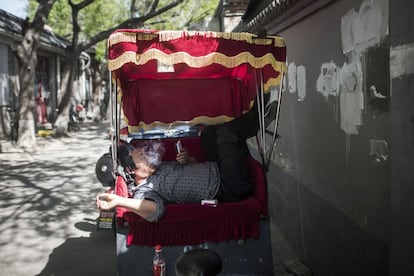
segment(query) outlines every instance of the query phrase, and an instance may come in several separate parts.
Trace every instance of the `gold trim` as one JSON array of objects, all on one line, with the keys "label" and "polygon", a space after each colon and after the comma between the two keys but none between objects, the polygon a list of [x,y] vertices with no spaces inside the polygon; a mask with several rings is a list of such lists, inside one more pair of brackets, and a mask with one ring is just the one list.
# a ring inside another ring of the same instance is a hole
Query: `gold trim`
[{"label": "gold trim", "polygon": [[280,37],[275,36],[273,37],[274,41],[274,46],[277,47],[281,48],[286,47],[286,43],[285,39],[284,39]]},{"label": "gold trim", "polygon": [[126,42],[135,43],[136,41],[136,35],[135,33],[120,32],[112,34],[108,40],[108,46],[110,47],[114,45],[119,43]]},{"label": "gold trim", "polygon": [[[246,61],[255,68],[261,68],[267,64],[271,64],[275,71],[287,73],[286,62],[277,62],[271,54],[266,54],[265,56],[257,58],[253,56],[248,52],[244,52],[234,57],[228,57],[220,53],[212,53],[206,56],[200,57],[193,57],[184,52],[180,52],[170,55],[164,53],[158,50],[154,49],[147,52],[143,55],[138,55],[134,52],[126,52],[116,59],[110,60],[108,62],[108,68],[112,71],[119,68],[126,63],[131,62],[137,65],[142,65],[149,61],[147,60],[155,59],[159,60],[163,63],[169,65],[179,63],[185,63],[192,67],[199,68],[216,63],[220,64],[228,68],[234,67]],[[264,91],[269,91],[270,87],[279,85],[280,81],[280,75],[276,78],[269,78],[264,85]]]},{"label": "gold trim", "polygon": [[268,36],[265,38],[259,38],[255,35],[250,33],[233,33],[201,31],[161,31],[153,33],[147,33],[131,32],[126,31],[122,32],[118,32],[111,34],[108,40],[108,45],[112,46],[118,43],[128,42],[136,43],[138,38],[138,40],[152,40],[158,38],[158,42],[170,41],[182,38],[192,39],[201,37],[206,38],[217,38],[229,40],[240,41],[244,41],[251,44],[262,45],[269,45],[273,43],[275,47],[285,47],[286,45],[285,40],[278,36]]},{"label": "gold trim", "polygon": [[128,43],[136,43],[138,39],[138,41],[144,41],[153,40],[157,38],[157,34],[146,33],[142,33],[122,32],[119,32],[112,34],[108,40],[108,46],[110,47],[119,43],[127,42]]},{"label": "gold trim", "polygon": [[281,74],[278,74],[280,75],[276,78],[269,78],[267,82],[265,83],[264,83],[263,87],[264,91],[263,91],[265,94],[269,92],[271,88],[271,87],[276,86],[278,86],[280,84],[281,80]]},{"label": "gold trim", "polygon": [[273,44],[273,40],[269,39],[259,38],[255,38],[254,40],[254,44],[259,45],[269,45]]},{"label": "gold trim", "polygon": [[139,40],[144,41],[153,40],[158,37],[157,36],[156,34],[148,33],[134,33],[136,34],[136,38]]},{"label": "gold trim", "polygon": [[[170,129],[171,129],[179,125],[182,125],[182,122],[164,123],[166,122],[157,121],[155,121],[149,124],[145,124],[144,122],[140,122],[138,126],[128,126],[128,129],[129,133],[138,133],[142,131],[140,130],[150,130],[155,128]],[[234,119],[234,117],[227,116],[225,115],[215,117],[201,116],[196,117],[192,120],[188,121],[186,121],[186,125],[191,126],[193,126],[199,124],[206,124],[211,125],[218,124],[230,121]]]},{"label": "gold trim", "polygon": [[[281,80],[281,74],[280,74],[275,78],[270,78],[263,84],[264,93],[268,93],[269,92],[271,87],[273,86],[277,86],[280,84]],[[279,73],[284,72],[285,74],[287,70],[286,65],[285,63],[279,63],[279,68],[277,68],[277,70]],[[118,85],[120,93],[118,93],[118,100],[120,103],[122,96],[122,90],[120,89],[121,85]]]},{"label": "gold trim", "polygon": [[280,71],[279,69],[283,67],[284,62],[278,62],[270,52],[261,57],[256,57],[248,52],[242,52],[235,56],[230,57],[218,52],[209,53],[208,55],[197,57],[192,56],[184,52],[179,52],[171,54],[167,54],[157,49],[151,49],[142,54],[137,54],[131,51],[127,51],[115,59],[108,60],[108,69],[112,71],[117,69],[126,63],[132,62],[137,65],[143,65],[152,60],[158,60],[167,65],[172,65],[180,63],[184,63],[194,68],[201,68],[215,63],[220,64],[228,68],[233,68],[245,62],[247,62],[255,68],[261,68],[268,64],[272,65],[275,70]]}]

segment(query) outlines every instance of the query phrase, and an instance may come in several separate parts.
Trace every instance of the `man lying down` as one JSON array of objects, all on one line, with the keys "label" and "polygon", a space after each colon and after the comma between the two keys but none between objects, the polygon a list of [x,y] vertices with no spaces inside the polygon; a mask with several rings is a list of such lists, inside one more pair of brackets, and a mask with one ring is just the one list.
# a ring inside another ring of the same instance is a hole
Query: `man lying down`
[{"label": "man lying down", "polygon": [[250,196],[252,191],[252,185],[249,175],[247,159],[249,155],[246,139],[255,136],[258,130],[258,116],[254,109],[233,120],[219,125],[206,126],[201,133],[201,142],[207,161],[199,162],[192,158],[185,148],[176,156],[176,161],[166,162],[161,162],[163,154],[165,150],[160,142],[154,141],[146,143],[136,148],[129,144],[120,146],[118,150],[118,156],[121,168],[121,174],[125,179],[132,198],[128,198],[109,193],[102,193],[96,196],[96,207],[101,210],[109,210],[118,206],[126,208],[150,222],[156,221],[162,217],[165,211],[165,204],[198,203],[206,199],[216,199],[220,202],[231,202],[240,201]]}]

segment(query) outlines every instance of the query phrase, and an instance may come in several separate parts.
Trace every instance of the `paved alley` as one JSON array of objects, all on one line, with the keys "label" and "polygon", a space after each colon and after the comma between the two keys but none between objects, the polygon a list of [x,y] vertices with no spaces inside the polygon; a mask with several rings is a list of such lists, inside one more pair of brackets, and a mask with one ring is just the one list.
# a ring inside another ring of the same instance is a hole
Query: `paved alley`
[{"label": "paved alley", "polygon": [[109,141],[106,137],[109,129],[109,123],[84,123],[79,132],[71,132],[68,138],[38,137],[38,148],[36,153],[26,153],[20,150],[11,148],[4,150],[0,153],[0,234],[0,275],[15,276],[46,275],[112,275],[116,275],[116,261],[115,234],[110,230],[97,231],[96,222],[99,212],[95,207],[94,196],[104,189],[95,177],[95,164],[99,157],[109,149]]}]

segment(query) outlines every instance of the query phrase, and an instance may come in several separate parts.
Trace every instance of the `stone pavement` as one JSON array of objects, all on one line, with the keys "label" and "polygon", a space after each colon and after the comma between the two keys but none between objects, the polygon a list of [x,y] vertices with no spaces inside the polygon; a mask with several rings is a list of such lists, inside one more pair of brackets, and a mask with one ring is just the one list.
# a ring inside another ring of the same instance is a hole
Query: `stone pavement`
[{"label": "stone pavement", "polygon": [[3,147],[0,156],[0,276],[61,275],[81,276],[88,275],[116,275],[116,249],[114,232],[110,230],[97,231],[96,222],[99,212],[95,207],[94,199],[96,194],[104,189],[95,177],[95,164],[99,157],[109,149],[109,141],[106,137],[109,129],[109,123],[83,123],[79,132],[71,132],[69,137],[59,138],[45,137],[38,137],[38,150],[34,153],[28,153],[9,147]]}]

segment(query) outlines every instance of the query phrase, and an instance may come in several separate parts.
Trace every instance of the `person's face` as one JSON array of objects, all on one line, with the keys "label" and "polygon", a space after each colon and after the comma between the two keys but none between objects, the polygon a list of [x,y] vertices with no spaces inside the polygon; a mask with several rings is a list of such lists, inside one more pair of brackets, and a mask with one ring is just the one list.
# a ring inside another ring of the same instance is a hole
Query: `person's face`
[{"label": "person's face", "polygon": [[134,179],[136,183],[140,184],[140,183],[148,178],[154,171],[154,169],[146,165],[145,163],[141,162],[137,162],[135,163],[136,169],[132,170],[131,171],[130,173],[134,175]]},{"label": "person's face", "polygon": [[134,164],[136,168],[134,172],[135,172],[135,182],[140,183],[140,181],[147,179],[154,171],[155,170],[148,166],[146,164],[141,162],[138,162]]},{"label": "person's face", "polygon": [[147,162],[144,162],[145,158],[143,158],[143,154],[142,149],[136,149],[131,153],[134,164],[135,165],[135,169],[130,169],[130,174],[134,175],[134,179],[136,184],[140,184],[145,181],[148,177],[154,173],[155,169],[151,166],[148,165]]}]

